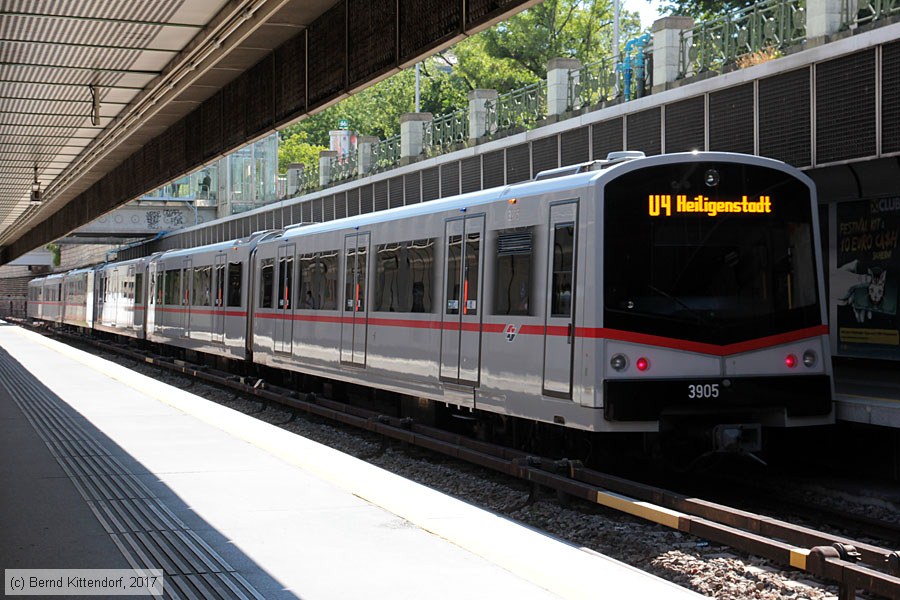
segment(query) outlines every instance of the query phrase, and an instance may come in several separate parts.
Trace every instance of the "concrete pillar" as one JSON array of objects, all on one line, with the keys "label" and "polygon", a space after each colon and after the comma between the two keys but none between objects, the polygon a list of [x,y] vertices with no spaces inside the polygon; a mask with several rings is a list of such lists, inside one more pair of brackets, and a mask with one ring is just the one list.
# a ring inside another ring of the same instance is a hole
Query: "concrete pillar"
[{"label": "concrete pillar", "polygon": [[[807,40],[812,40],[833,34],[839,31],[842,24],[842,8],[843,0],[816,0],[807,2],[806,13],[806,36]],[[851,6],[856,6],[855,2],[851,2]]]},{"label": "concrete pillar", "polygon": [[288,165],[287,174],[287,196],[291,197],[299,193],[301,187],[301,183],[305,170],[305,166],[301,163],[292,163]]},{"label": "concrete pillar", "polygon": [[407,162],[412,159],[416,158],[423,153],[424,145],[424,135],[426,126],[433,120],[432,113],[420,112],[418,113],[406,113],[400,116],[401,142],[401,152],[400,159]]},{"label": "concrete pillar", "polygon": [[374,166],[374,162],[373,151],[374,147],[379,141],[376,136],[360,136],[357,138],[358,166],[358,173],[360,177],[364,176],[370,172]]},{"label": "concrete pillar", "polygon": [[488,112],[486,106],[487,102],[491,102],[496,110],[497,99],[499,95],[496,90],[484,89],[477,89],[469,92],[467,96],[469,107],[468,115],[469,121],[469,139],[473,141],[496,131],[497,126],[496,119],[493,123],[488,123]]},{"label": "concrete pillar", "polygon": [[561,115],[572,107],[569,106],[570,74],[572,70],[573,84],[577,84],[577,79],[579,75],[579,69],[583,66],[578,59],[554,58],[547,63],[547,96],[548,115]]},{"label": "concrete pillar", "polygon": [[651,32],[653,37],[652,48],[653,62],[652,85],[652,92],[658,92],[666,89],[666,85],[675,81],[678,76],[681,32],[693,28],[694,22],[692,18],[688,17],[671,16],[656,20],[651,27]]},{"label": "concrete pillar", "polygon": [[326,150],[328,151],[320,151],[319,156],[319,182],[320,186],[327,186],[331,181],[331,159],[338,157],[338,151]]}]

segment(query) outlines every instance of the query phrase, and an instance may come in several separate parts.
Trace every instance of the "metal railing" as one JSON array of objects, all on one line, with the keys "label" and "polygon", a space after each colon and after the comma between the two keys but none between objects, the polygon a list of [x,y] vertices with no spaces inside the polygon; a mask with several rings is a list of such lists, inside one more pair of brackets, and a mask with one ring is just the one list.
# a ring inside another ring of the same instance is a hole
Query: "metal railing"
[{"label": "metal railing", "polygon": [[374,172],[388,169],[399,165],[401,154],[401,136],[397,135],[390,138],[380,141],[372,146],[372,155],[371,168],[368,172]]},{"label": "metal railing", "polygon": [[545,117],[547,113],[547,96],[546,81],[539,81],[516,90],[498,96],[496,102],[486,101],[485,108],[487,113],[486,124],[486,131],[482,135],[511,129],[519,127],[526,127]]},{"label": "metal railing", "polygon": [[874,21],[897,15],[900,15],[900,0],[844,0],[842,10],[842,22],[845,28],[852,28],[870,23]]},{"label": "metal railing", "polygon": [[329,158],[330,168],[330,182],[342,181],[356,177],[358,173],[358,152],[349,152],[351,153]]},{"label": "metal railing", "polygon": [[423,147],[426,153],[435,154],[456,144],[467,142],[469,135],[469,118],[468,109],[464,109],[436,117],[424,127],[423,138]]},{"label": "metal railing", "polygon": [[568,108],[572,110],[593,106],[615,99],[621,88],[620,74],[616,69],[616,57],[610,57],[583,66],[579,69],[570,71],[569,75],[568,98]]},{"label": "metal railing", "polygon": [[762,51],[778,50],[803,41],[806,35],[806,19],[805,0],[765,0],[714,20],[698,24],[689,30],[680,33],[679,77],[710,71],[720,71],[733,64],[742,56]]}]

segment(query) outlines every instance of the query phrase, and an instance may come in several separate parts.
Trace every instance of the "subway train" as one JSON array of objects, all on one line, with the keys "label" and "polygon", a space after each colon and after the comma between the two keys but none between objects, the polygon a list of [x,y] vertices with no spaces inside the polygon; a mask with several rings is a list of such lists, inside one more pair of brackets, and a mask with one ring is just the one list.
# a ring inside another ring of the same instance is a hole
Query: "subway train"
[{"label": "subway train", "polygon": [[33,319],[114,333],[184,349],[389,392],[502,426],[512,419],[568,431],[642,433],[700,431],[716,450],[759,451],[764,429],[833,424],[833,392],[815,186],[802,172],[775,160],[730,153],[701,152],[645,157],[639,153],[619,153],[604,160],[543,172],[530,181],[322,223],[300,224],[224,243],[176,250],[32,280],[27,314]]}]

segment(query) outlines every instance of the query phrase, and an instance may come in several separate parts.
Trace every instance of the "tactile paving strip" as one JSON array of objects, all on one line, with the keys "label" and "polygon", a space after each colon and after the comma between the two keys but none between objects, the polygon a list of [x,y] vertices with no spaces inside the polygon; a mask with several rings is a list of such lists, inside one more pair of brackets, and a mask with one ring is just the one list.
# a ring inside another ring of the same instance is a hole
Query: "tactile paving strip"
[{"label": "tactile paving strip", "polygon": [[224,599],[263,599],[262,595],[177,516],[92,434],[78,422],[81,417],[38,381],[5,351],[0,348],[0,382],[17,404],[133,568],[140,569],[162,569],[165,574],[165,596],[169,598]]}]

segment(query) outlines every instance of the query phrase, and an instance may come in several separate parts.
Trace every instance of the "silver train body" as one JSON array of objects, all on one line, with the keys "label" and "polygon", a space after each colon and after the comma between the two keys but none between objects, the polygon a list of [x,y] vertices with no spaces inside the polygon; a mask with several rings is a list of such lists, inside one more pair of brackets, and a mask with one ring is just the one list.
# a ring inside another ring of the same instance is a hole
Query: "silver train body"
[{"label": "silver train body", "polygon": [[166,253],[93,269],[93,295],[83,295],[84,313],[69,320],[68,300],[52,290],[68,277],[91,277],[90,270],[36,280],[28,314],[34,318],[98,328],[189,349],[395,392],[463,408],[597,432],[654,432],[691,419],[728,427],[723,436],[741,436],[742,428],[820,425],[833,423],[832,384],[814,184],[800,172],[774,160],[724,153],[694,153],[621,160],[552,173],[534,181],[333,221],[262,233],[237,241]]}]

